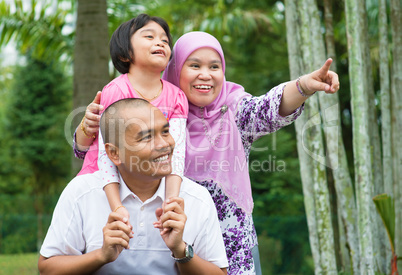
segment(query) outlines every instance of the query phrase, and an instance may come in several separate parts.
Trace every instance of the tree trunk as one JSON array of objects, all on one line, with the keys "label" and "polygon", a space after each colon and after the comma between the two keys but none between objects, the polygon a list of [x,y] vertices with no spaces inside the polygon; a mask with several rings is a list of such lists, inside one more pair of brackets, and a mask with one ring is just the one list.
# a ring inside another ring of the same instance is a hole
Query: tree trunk
[{"label": "tree trunk", "polygon": [[[313,255],[315,266],[315,274],[335,274],[337,273],[330,205],[326,174],[326,170],[324,165],[325,161],[323,140],[321,128],[321,119],[319,114],[318,101],[317,96],[313,96],[306,101],[304,113],[296,122],[297,140],[303,186],[303,191],[310,236],[310,243]],[[312,36],[309,31],[313,23],[309,19],[313,15],[309,13],[312,2],[304,1],[301,6],[297,6],[295,1],[286,1],[286,8],[287,32],[289,50],[289,55],[291,71],[291,78],[295,78],[299,75],[311,71],[316,65],[312,62],[311,41],[318,38]],[[303,57],[302,63],[297,58],[301,53]],[[298,9],[301,14],[296,14]],[[312,162],[311,158],[317,160]],[[301,29],[297,26],[301,24]],[[297,36],[300,32],[301,37]],[[294,45],[298,45],[295,49]],[[298,49],[302,49],[302,53]]]},{"label": "tree trunk", "polygon": [[[391,14],[391,24],[393,43],[392,42],[393,47],[392,51],[393,55],[392,74],[392,86],[391,90],[392,94],[392,141],[393,143],[392,148],[394,149],[393,162],[394,168],[393,172],[394,180],[394,192],[396,217],[395,246],[396,254],[400,256],[402,255],[402,188],[401,184],[402,168],[402,135],[401,137],[402,129],[402,97],[401,91],[402,83],[402,21],[401,4],[400,0],[390,0]],[[402,270],[402,261],[398,261],[398,268]]]},{"label": "tree trunk", "polygon": [[[72,132],[79,123],[82,118],[86,106],[92,101],[95,96],[97,91],[102,90],[103,86],[109,82],[108,61],[109,61],[108,42],[108,21],[106,0],[94,0],[92,1],[78,0],[75,44],[74,53],[74,83],[73,110],[80,112],[74,118],[72,124]],[[72,167],[73,175],[79,170],[83,162],[74,158]]]},{"label": "tree trunk", "polygon": [[[325,159],[315,162],[314,170],[318,176],[315,182],[315,193],[317,205],[316,212],[318,223],[318,229],[320,241],[320,248],[323,271],[326,274],[337,274],[337,266],[334,242],[334,235],[332,223],[330,204],[330,198],[326,174]],[[325,47],[322,35],[320,29],[321,23],[317,7],[315,0],[303,0],[303,9],[300,9],[303,29],[302,32],[302,43],[307,46],[303,48],[305,64],[310,64],[308,71],[309,72],[321,67],[325,59]],[[316,120],[313,124],[317,127],[312,128],[312,145],[316,154],[325,158],[322,125],[319,109],[318,97],[324,92],[319,92],[314,96],[306,101],[307,105],[315,116],[309,121]]]},{"label": "tree trunk", "polygon": [[375,270],[373,255],[373,238],[372,225],[373,221],[372,216],[372,208],[373,184],[370,136],[369,115],[369,104],[367,92],[369,88],[367,80],[366,50],[367,46],[365,38],[362,33],[365,29],[365,4],[363,0],[345,0],[345,6],[346,24],[348,43],[349,67],[349,71],[351,90],[351,98],[353,129],[353,143],[355,174],[355,181],[357,206],[359,221],[359,232],[361,267],[361,274],[374,274]]},{"label": "tree trunk", "polygon": [[[378,17],[379,27],[379,54],[381,96],[381,117],[382,151],[383,177],[383,183],[384,187],[382,191],[394,198],[393,185],[392,149],[391,128],[391,116],[390,93],[390,87],[389,58],[388,34],[387,11],[387,5],[385,0],[379,0],[379,13]],[[384,270],[387,275],[391,271],[390,267],[391,255],[392,257],[391,248],[387,236],[384,236],[386,241],[386,248],[384,264],[386,265]]]},{"label": "tree trunk", "polygon": [[[357,212],[353,186],[349,171],[345,149],[342,137],[342,130],[340,125],[339,94],[341,91],[333,95],[328,95],[324,93],[320,93],[320,108],[324,117],[324,129],[326,140],[328,153],[329,167],[333,169],[332,171],[334,178],[338,205],[339,225],[341,264],[343,271],[350,272],[352,267],[353,274],[360,274],[359,240],[357,228]],[[327,57],[336,58],[332,18],[332,1],[326,0],[324,1],[325,17]],[[336,71],[336,64],[334,59],[331,69]],[[332,126],[334,121],[337,122],[336,127]]]},{"label": "tree trunk", "polygon": [[383,166],[383,170],[384,192],[393,197],[393,176],[392,161],[391,116],[390,91],[389,53],[388,36],[387,9],[386,0],[379,0],[379,41],[380,73],[381,101],[382,146]]},{"label": "tree trunk", "polygon": [[[382,169],[381,146],[379,134],[377,110],[376,110],[374,86],[373,82],[371,60],[369,47],[368,30],[368,22],[365,10],[361,11],[362,29],[360,30],[362,38],[364,42],[362,49],[365,58],[365,62],[367,89],[365,92],[368,96],[368,101],[369,131],[371,152],[373,183],[372,197],[373,197],[384,192],[384,188],[382,176]],[[370,205],[372,220],[373,253],[374,269],[384,274],[386,270],[386,247],[387,238],[386,231],[380,217],[376,212],[375,204],[371,201]],[[363,7],[366,7],[364,0],[363,3]]]},{"label": "tree trunk", "polygon": [[[307,115],[304,111],[295,123],[297,139],[297,147],[298,151],[303,191],[305,208],[309,233],[309,238],[310,246],[314,262],[315,274],[321,274],[322,272],[320,256],[320,247],[317,229],[317,224],[315,212],[314,191],[311,176],[313,173],[313,168],[310,160],[303,147],[303,140],[302,129],[307,120]],[[288,51],[290,70],[290,77],[294,79],[303,74],[301,54],[300,32],[298,15],[297,10],[298,9],[296,0],[285,0],[286,14],[287,40],[288,42]]]}]

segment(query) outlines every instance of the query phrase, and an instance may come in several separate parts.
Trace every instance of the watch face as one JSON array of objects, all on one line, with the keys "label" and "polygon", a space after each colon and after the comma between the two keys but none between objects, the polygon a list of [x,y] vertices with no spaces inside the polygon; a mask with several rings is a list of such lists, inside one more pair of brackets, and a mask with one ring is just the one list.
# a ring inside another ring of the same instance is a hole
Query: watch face
[{"label": "watch face", "polygon": [[193,258],[194,255],[193,248],[191,245],[186,246],[188,247],[188,251],[186,249],[186,252],[188,252],[188,255],[186,255],[186,257]]}]

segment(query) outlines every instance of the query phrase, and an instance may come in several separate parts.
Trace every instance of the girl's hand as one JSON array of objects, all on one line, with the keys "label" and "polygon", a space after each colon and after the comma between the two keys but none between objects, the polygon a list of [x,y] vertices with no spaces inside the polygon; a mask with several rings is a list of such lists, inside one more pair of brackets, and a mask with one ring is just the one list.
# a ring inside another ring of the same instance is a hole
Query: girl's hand
[{"label": "girl's hand", "polygon": [[124,219],[122,221],[127,224],[130,228],[133,228],[131,224],[130,223],[130,217],[129,213],[125,207],[123,206],[124,207],[120,207],[114,212],[120,214]]},{"label": "girl's hand", "polygon": [[[178,203],[180,207],[184,210],[184,201],[182,198],[178,197],[172,197],[165,200],[162,205],[162,214],[164,214],[166,210],[168,204],[174,202]],[[171,230],[171,228],[165,227],[165,228],[163,227],[161,222],[159,220],[153,223],[155,228],[157,228],[161,230],[163,230],[163,232],[167,232],[167,231]]]},{"label": "girl's hand", "polygon": [[97,134],[99,131],[100,116],[99,114],[102,109],[103,111],[103,107],[100,103],[101,97],[101,93],[102,92],[98,91],[93,101],[87,106],[84,118],[83,124],[85,128],[85,132],[89,135]]},{"label": "girl's hand", "polygon": [[[179,253],[184,251],[184,243],[182,239],[185,225],[187,218],[184,211],[184,200],[179,197],[172,197],[165,205],[163,211],[162,208],[158,208],[155,212],[157,218],[157,222],[153,223],[155,228],[159,228],[162,238],[168,247],[175,255]],[[172,228],[166,231],[161,228]]]},{"label": "girl's hand", "polygon": [[324,91],[327,93],[331,94],[335,93],[339,90],[340,86],[338,75],[334,72],[329,70],[333,60],[329,57],[321,68],[309,74],[305,75],[300,78],[300,83],[303,89],[307,95],[310,95],[317,91]]},{"label": "girl's hand", "polygon": [[107,224],[103,229],[103,245],[101,251],[101,262],[108,263],[116,260],[119,255],[123,249],[129,249],[129,241],[133,236],[132,232],[132,228],[126,224],[124,220],[125,218],[119,214],[115,212],[111,212],[108,218]]}]

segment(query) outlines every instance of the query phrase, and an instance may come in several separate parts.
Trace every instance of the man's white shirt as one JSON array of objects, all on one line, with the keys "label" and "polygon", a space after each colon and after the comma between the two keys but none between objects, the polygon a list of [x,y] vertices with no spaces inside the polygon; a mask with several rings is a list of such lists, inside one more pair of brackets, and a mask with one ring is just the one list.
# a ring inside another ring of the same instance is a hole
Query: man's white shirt
[{"label": "man's white shirt", "polygon": [[[76,177],[69,183],[61,195],[54,212],[51,224],[39,254],[47,258],[60,255],[80,255],[101,248],[103,243],[103,229],[111,212],[107,198],[102,186],[99,172]],[[159,188],[151,198],[143,202],[133,193],[129,190],[121,177],[120,196],[122,203],[130,214],[130,222],[133,227],[134,237],[129,241],[130,249],[124,249],[116,261],[103,266],[96,274],[177,274],[175,262],[171,257],[171,253],[160,235],[159,229],[154,228],[153,223],[156,219],[155,210],[161,206],[165,196],[165,179],[162,179]],[[214,203],[208,191],[203,187],[184,177],[181,186],[180,195],[185,201],[184,207],[187,218],[183,235],[183,241],[194,246],[194,252],[200,257],[222,268],[228,267],[225,249]]]}]

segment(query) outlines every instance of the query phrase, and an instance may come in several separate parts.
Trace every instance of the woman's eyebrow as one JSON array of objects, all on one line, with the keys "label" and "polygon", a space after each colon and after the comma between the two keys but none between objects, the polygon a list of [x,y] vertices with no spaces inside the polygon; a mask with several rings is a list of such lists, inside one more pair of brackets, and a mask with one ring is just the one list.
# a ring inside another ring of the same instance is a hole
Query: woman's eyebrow
[{"label": "woman's eyebrow", "polygon": [[187,58],[186,62],[190,61],[195,62],[200,62],[200,59],[193,57],[191,58]]},{"label": "woman's eyebrow", "polygon": [[[189,58],[185,61],[187,62],[189,61],[192,62],[201,62],[200,59],[196,58],[197,57],[191,57],[193,58]],[[219,60],[212,60],[208,63],[217,63],[221,64],[223,63]]]}]

